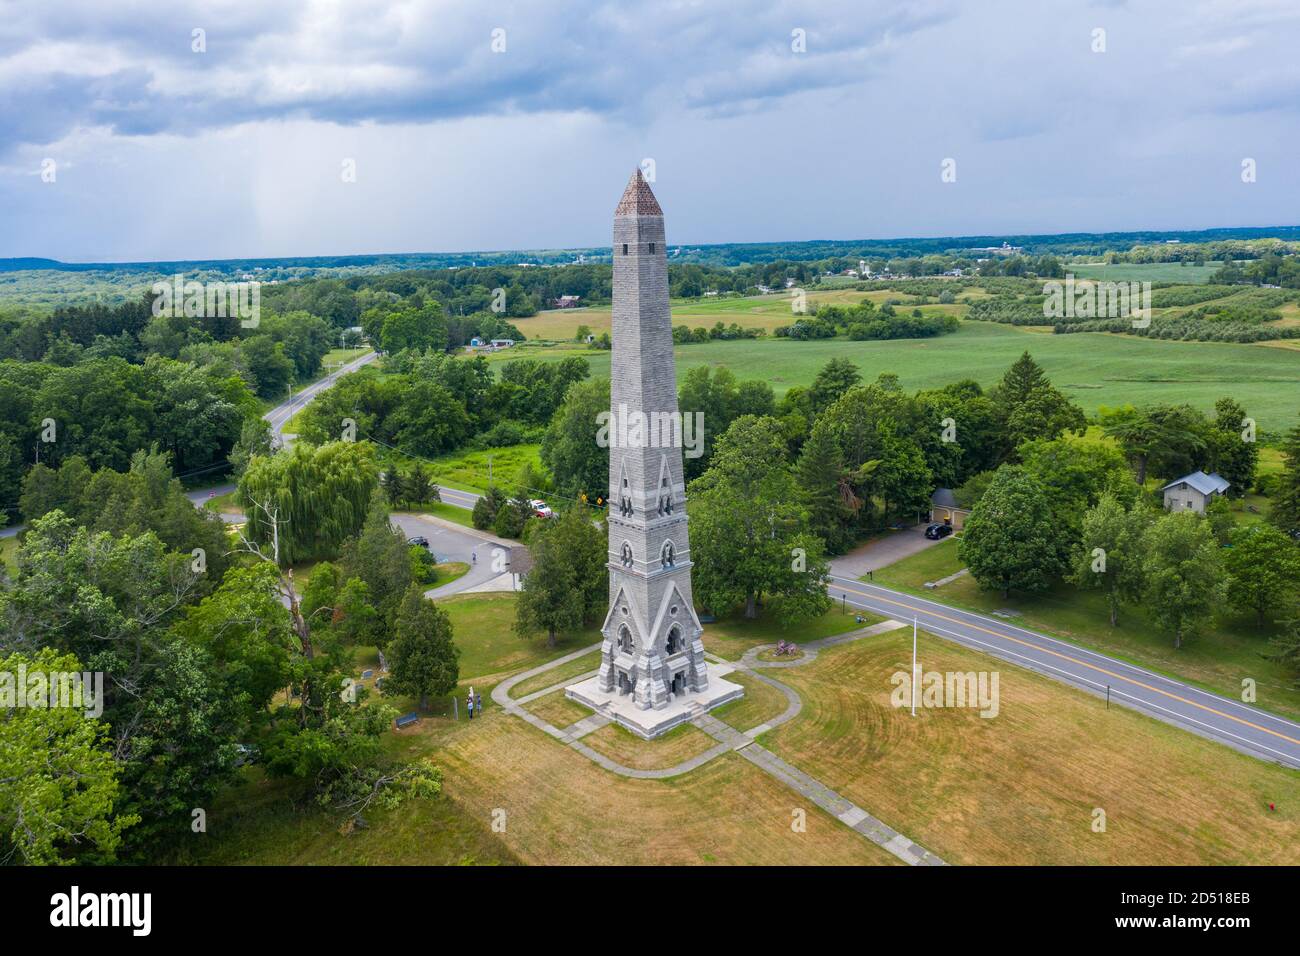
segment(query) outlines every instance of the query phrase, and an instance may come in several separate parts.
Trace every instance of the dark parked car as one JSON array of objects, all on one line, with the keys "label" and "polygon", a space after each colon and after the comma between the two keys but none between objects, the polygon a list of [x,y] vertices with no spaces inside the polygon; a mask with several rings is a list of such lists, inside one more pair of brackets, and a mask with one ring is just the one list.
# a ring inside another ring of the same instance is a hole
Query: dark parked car
[{"label": "dark parked car", "polygon": [[939,540],[953,533],[953,527],[949,524],[936,523],[928,526],[925,531],[925,537],[934,540]]},{"label": "dark parked car", "polygon": [[430,543],[427,537],[423,536],[416,536],[408,539],[408,544],[415,545],[428,549],[430,547]]}]

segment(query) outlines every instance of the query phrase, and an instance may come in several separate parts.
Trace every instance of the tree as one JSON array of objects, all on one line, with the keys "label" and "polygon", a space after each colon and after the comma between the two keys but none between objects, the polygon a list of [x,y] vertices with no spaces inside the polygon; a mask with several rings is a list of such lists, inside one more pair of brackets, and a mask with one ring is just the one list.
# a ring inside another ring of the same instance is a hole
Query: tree
[{"label": "tree", "polygon": [[421,455],[434,455],[456,448],[466,440],[470,431],[470,421],[464,405],[446,388],[436,382],[425,380],[418,380],[407,385],[402,403],[392,414],[386,424],[393,432],[396,443],[408,454]]},{"label": "tree", "polygon": [[1225,597],[1226,583],[1218,545],[1207,522],[1193,512],[1178,512],[1164,515],[1156,519],[1144,536],[1148,582],[1144,600],[1156,624],[1173,633],[1175,649],[1180,648],[1184,640],[1193,636],[1211,617]]},{"label": "tree", "polygon": [[[358,535],[344,543],[339,563],[345,579],[358,578],[366,584],[372,604],[390,628],[394,626],[401,601],[413,580],[409,546],[404,534],[391,524],[389,509],[382,493],[377,489],[373,492],[364,523]],[[381,649],[387,641],[380,640]]]},{"label": "tree", "polygon": [[1296,425],[1287,435],[1282,447],[1285,458],[1285,466],[1279,478],[1277,491],[1273,498],[1270,514],[1270,521],[1282,531],[1294,537],[1300,536],[1300,425]]},{"label": "tree", "polygon": [[524,535],[525,528],[532,514],[531,506],[526,498],[514,497],[505,501],[498,506],[493,519],[492,530],[498,537],[518,539]]},{"label": "tree", "polygon": [[541,459],[554,477],[556,492],[565,497],[579,501],[584,496],[593,503],[607,494],[609,475],[609,449],[597,443],[597,416],[610,410],[610,384],[607,378],[577,383],[570,387],[562,404],[547,428],[541,447]]},{"label": "tree", "polygon": [[492,528],[495,522],[498,510],[507,502],[506,494],[500,489],[494,486],[489,486],[484,494],[477,499],[471,513],[472,525],[479,530],[486,530]]},{"label": "tree", "polygon": [[420,710],[427,710],[429,697],[445,695],[455,690],[459,677],[459,650],[453,642],[453,627],[447,613],[425,598],[422,585],[413,585],[405,592],[396,621],[395,635],[389,646],[390,673],[385,681],[384,692],[418,696]]},{"label": "tree", "polygon": [[[111,862],[121,843],[123,833],[139,819],[115,809],[120,796],[119,767],[113,756],[107,721],[88,719],[79,708],[16,706],[0,697],[5,719],[0,719],[0,864],[46,865],[77,862]],[[21,666],[29,673],[82,673],[83,667],[75,657],[44,649],[33,656],[14,653],[0,660],[0,672],[13,676]]]},{"label": "tree", "polygon": [[848,359],[831,359],[818,372],[808,390],[814,413],[819,414],[850,390],[861,382],[861,375],[856,365]]},{"label": "tree", "polygon": [[240,435],[228,456],[234,478],[238,481],[246,470],[251,459],[258,456],[267,457],[274,453],[269,423],[260,417],[252,417],[245,420],[241,428]]},{"label": "tree", "polygon": [[1255,613],[1257,626],[1263,628],[1269,613],[1285,608],[1288,599],[1293,599],[1300,581],[1300,549],[1287,535],[1267,525],[1237,526],[1231,536],[1231,547],[1225,552],[1225,564],[1229,576],[1227,597],[1236,608]]},{"label": "tree", "polygon": [[568,512],[576,518],[563,517],[549,528],[540,529],[528,547],[534,563],[523,579],[523,587],[517,603],[515,631],[525,637],[540,630],[547,634],[547,647],[555,647],[558,632],[579,628],[588,614],[591,589],[590,570],[568,545],[572,536],[559,526],[573,520],[583,520],[580,507]]},{"label": "tree", "polygon": [[1012,588],[1031,592],[1046,590],[1065,568],[1057,524],[1045,491],[1038,481],[1019,467],[1005,465],[1000,468],[966,521],[958,546],[958,554],[982,588],[1000,590],[1005,599]]},{"label": "tree", "polygon": [[880,464],[874,473],[874,488],[884,504],[883,513],[886,518],[902,516],[911,519],[928,508],[933,485],[933,478],[922,451],[914,440],[896,436],[891,429],[886,429],[881,438]]},{"label": "tree", "polygon": [[1071,579],[1080,589],[1101,588],[1106,594],[1111,627],[1117,626],[1120,606],[1126,602],[1136,601],[1141,595],[1145,581],[1143,566],[1144,555],[1142,538],[1149,520],[1146,514],[1136,509],[1128,510],[1113,493],[1104,492],[1097,503],[1083,514],[1081,525],[1081,542]]},{"label": "tree", "polygon": [[396,465],[391,465],[380,474],[379,482],[391,507],[399,507],[406,496],[405,480]]},{"label": "tree", "polygon": [[852,534],[848,526],[854,515],[856,499],[845,495],[846,474],[838,448],[828,429],[815,426],[803,447],[794,471],[795,480],[804,497],[808,510],[810,531],[822,539],[831,553],[842,553],[852,542]]},{"label": "tree", "polygon": [[1050,383],[1044,371],[1026,351],[1011,367],[989,395],[1003,427],[1004,453],[1011,454],[1026,441],[1038,438],[1054,439],[1066,431],[1082,432],[1087,424],[1081,410]]},{"label": "tree", "polygon": [[441,501],[439,489],[433,484],[423,463],[417,461],[405,482],[402,499],[411,507],[417,507],[432,502]]},{"label": "tree", "polygon": [[384,352],[393,353],[406,349],[418,350],[445,351],[448,343],[448,330],[441,305],[435,300],[430,300],[418,309],[408,308],[390,313],[382,320],[382,331],[378,338]]},{"label": "tree", "polygon": [[785,459],[785,440],[780,421],[772,417],[744,416],[735,420],[719,440],[709,469],[691,485],[693,584],[704,606],[725,611],[743,603],[746,619],[756,618],[759,601],[767,594],[779,600],[778,614],[786,624],[821,615],[831,606],[825,590],[827,575],[822,542],[809,531],[807,514]]},{"label": "tree", "polygon": [[1233,497],[1241,497],[1248,493],[1254,484],[1259,455],[1259,449],[1252,432],[1248,431],[1249,422],[1244,407],[1233,399],[1225,397],[1215,403],[1216,415],[1210,437],[1213,469],[1230,483],[1228,494]]},{"label": "tree", "polygon": [[253,335],[241,343],[240,353],[253,380],[255,393],[266,400],[286,395],[293,380],[295,371],[293,362],[285,353],[283,344],[275,341],[268,335]]},{"label": "tree", "polygon": [[1018,451],[1024,470],[1040,482],[1053,504],[1054,512],[1071,544],[1079,539],[1081,524],[1085,511],[1096,504],[1106,491],[1119,498],[1121,504],[1130,506],[1138,494],[1122,454],[1109,444],[1097,440],[1072,436],[1063,436],[1052,440],[1036,439],[1022,445]]},{"label": "tree", "polygon": [[339,441],[316,447],[302,441],[269,458],[253,458],[238,487],[239,499],[248,518],[246,533],[253,544],[269,545],[272,531],[267,518],[268,509],[278,514],[278,559],[287,565],[309,558],[334,557],[342,543],[362,526],[378,478],[371,444]]}]

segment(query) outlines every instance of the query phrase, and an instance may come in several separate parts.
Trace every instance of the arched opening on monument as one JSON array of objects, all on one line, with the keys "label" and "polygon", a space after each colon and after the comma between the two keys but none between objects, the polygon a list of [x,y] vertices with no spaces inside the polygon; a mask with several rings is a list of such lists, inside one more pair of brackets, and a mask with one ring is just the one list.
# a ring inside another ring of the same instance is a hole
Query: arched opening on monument
[{"label": "arched opening on monument", "polygon": [[631,655],[634,651],[634,641],[629,629],[625,625],[620,628],[618,638],[618,646],[620,651]]},{"label": "arched opening on monument", "polygon": [[675,560],[675,552],[673,543],[670,541],[665,542],[661,551],[661,566],[666,569],[673,567]]},{"label": "arched opening on monument", "polygon": [[632,500],[630,495],[628,479],[625,476],[622,480],[622,490],[620,498],[620,513],[625,517],[629,517],[633,514],[633,510]]},{"label": "arched opening on monument", "polygon": [[675,624],[669,631],[667,641],[666,650],[669,655],[678,653],[684,649],[684,642],[682,637],[680,628]]},{"label": "arched opening on monument", "polygon": [[620,695],[626,695],[634,692],[634,683],[625,672],[620,671],[618,674],[618,691]]},{"label": "arched opening on monument", "polygon": [[680,671],[675,673],[672,679],[670,690],[673,695],[679,695],[684,693],[686,689],[685,671]]},{"label": "arched opening on monument", "polygon": [[622,567],[631,568],[634,562],[634,556],[630,543],[624,542],[622,547],[621,558]]}]

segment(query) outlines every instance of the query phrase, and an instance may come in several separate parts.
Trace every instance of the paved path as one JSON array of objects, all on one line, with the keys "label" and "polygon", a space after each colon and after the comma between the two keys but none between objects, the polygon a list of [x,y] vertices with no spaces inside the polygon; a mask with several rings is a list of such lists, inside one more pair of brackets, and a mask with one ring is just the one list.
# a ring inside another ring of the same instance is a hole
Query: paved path
[{"label": "paved path", "polygon": [[[797,716],[803,705],[795,690],[768,676],[751,671],[742,661],[736,668],[782,691],[787,699],[787,708],[780,716],[743,733],[706,712],[691,723],[718,741],[717,745],[670,768],[647,770],[625,767],[581,742],[584,736],[612,722],[599,712],[588,716],[565,728],[557,728],[521,706],[591,675],[582,675],[528,694],[515,701],[508,692],[519,683],[598,650],[601,644],[593,644],[502,681],[491,693],[495,703],[609,771],[634,779],[664,779],[684,774],[727,753],[736,752],[849,827],[910,865],[945,865],[941,859],[878,820],[862,808],[754,742],[757,737]],[[890,621],[857,631],[809,643],[820,648],[880,633],[886,623],[896,628],[900,622]]]},{"label": "paved path", "polygon": [[1243,751],[1291,767],[1300,768],[1300,724],[1180,681],[1002,620],[833,574],[830,595],[844,598],[848,605],[886,616],[917,620],[921,629],[1104,697],[1109,690],[1110,702],[1123,705]]}]

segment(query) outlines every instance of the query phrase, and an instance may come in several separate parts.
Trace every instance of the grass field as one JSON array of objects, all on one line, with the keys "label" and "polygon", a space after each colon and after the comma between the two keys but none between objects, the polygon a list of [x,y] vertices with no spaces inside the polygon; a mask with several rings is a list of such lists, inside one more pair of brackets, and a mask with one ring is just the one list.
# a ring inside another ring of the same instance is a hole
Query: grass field
[{"label": "grass field", "polygon": [[[815,620],[788,627],[782,626],[771,609],[764,610],[756,620],[748,621],[738,614],[704,625],[703,642],[707,651],[729,660],[738,660],[750,647],[782,640],[800,643],[838,634],[874,623],[880,619],[863,612],[843,611],[839,605]],[[856,617],[864,617],[866,624],[856,624]]]},{"label": "grass field", "polygon": [[[504,845],[524,862],[549,865],[746,864],[893,864],[896,859],[813,806],[737,754],[729,753],[684,775],[664,780],[628,779],[606,771],[522,721],[498,710],[469,725],[464,721],[435,753],[446,774],[446,790],[473,820],[490,821],[494,810],[505,811]],[[807,832],[795,833],[791,826],[793,808],[807,809]],[[411,756],[422,752],[416,738],[411,738]]]},{"label": "grass field", "polygon": [[1285,666],[1265,659],[1271,627],[1259,632],[1250,621],[1227,614],[1204,633],[1175,651],[1172,636],[1152,625],[1139,606],[1127,606],[1121,610],[1119,627],[1110,628],[1104,599],[1099,591],[1082,592],[1065,584],[1039,595],[1014,594],[1004,600],[997,591],[983,591],[969,574],[932,591],[924,590],[925,581],[935,581],[960,569],[956,541],[949,539],[874,573],[874,582],[957,606],[986,613],[1006,608],[1020,612],[1016,623],[1182,679],[1238,700],[1244,677],[1256,680],[1259,707],[1294,718],[1300,717],[1300,694]]},{"label": "grass field", "polygon": [[[522,638],[514,630],[516,596],[509,593],[452,596],[435,602],[451,617],[455,642],[460,649],[460,674],[462,683],[475,682],[480,693],[510,674],[538,666],[544,662],[600,640],[600,634],[597,628],[559,636],[555,649],[547,649],[544,636]],[[554,678],[540,686],[548,686],[563,678]]]},{"label": "grass field", "polygon": [[597,669],[600,663],[600,653],[597,649],[572,661],[519,682],[512,687],[510,695],[512,699],[518,699],[540,690],[572,679]]},{"label": "grass field", "polygon": [[[540,469],[540,444],[522,444],[495,448],[489,451],[464,451],[435,458],[428,465],[429,473],[434,483],[459,490],[482,491],[488,487],[490,472],[493,483],[508,488],[512,486],[519,471],[526,463]],[[409,466],[411,462],[403,461],[403,467]]]},{"label": "grass field", "polygon": [[1077,278],[1104,281],[1143,281],[1188,284],[1205,284],[1224,263],[1216,261],[1199,265],[1193,264],[1183,265],[1177,262],[1149,263],[1077,263],[1064,265],[1064,270]]},{"label": "grass field", "polygon": [[562,729],[592,714],[591,710],[573,701],[567,699],[562,688],[527,704],[527,709],[538,717]]},{"label": "grass field", "polygon": [[669,768],[706,752],[718,743],[712,737],[690,724],[683,724],[652,740],[645,740],[616,724],[609,724],[582,738],[583,743],[620,764],[633,769],[656,770]]},{"label": "grass field", "polygon": [[[872,380],[881,372],[895,373],[907,390],[935,388],[969,377],[986,387],[995,384],[1022,352],[1028,349],[1055,383],[1090,415],[1102,406],[1187,402],[1209,413],[1218,397],[1234,396],[1267,433],[1285,430],[1300,421],[1300,357],[1295,350],[1236,344],[1163,341],[1099,333],[1063,335],[1039,334],[1012,326],[966,321],[956,333],[928,339],[854,342],[843,338],[802,342],[773,338],[712,342],[675,347],[678,376],[695,366],[727,367],[740,379],[760,379],[770,382],[779,396],[794,385],[809,385],[820,368],[832,358],[847,358],[858,365],[865,380]],[[529,357],[550,360],[585,354],[595,376],[609,376],[609,353],[557,348],[533,350]]]},{"label": "grass field", "polygon": [[[780,678],[800,691],[806,705],[798,718],[763,736],[764,745],[953,864],[1300,864],[1300,774],[1260,761],[1118,706],[1106,709],[1102,701],[1045,678],[922,634],[920,660],[926,672],[1000,670],[999,713],[988,720],[972,709],[921,708],[915,718],[891,704],[891,675],[910,669],[911,630],[898,631],[824,651],[812,664],[783,671]],[[1096,808],[1106,812],[1106,832],[1092,831]]]},{"label": "grass field", "polygon": [[[711,713],[737,730],[747,731],[782,714],[788,705],[785,695],[779,690],[751,675],[737,670],[725,676],[727,680],[741,685],[746,689],[743,697],[714,709]],[[780,672],[773,674],[780,679]]]}]

